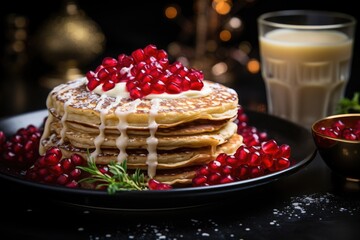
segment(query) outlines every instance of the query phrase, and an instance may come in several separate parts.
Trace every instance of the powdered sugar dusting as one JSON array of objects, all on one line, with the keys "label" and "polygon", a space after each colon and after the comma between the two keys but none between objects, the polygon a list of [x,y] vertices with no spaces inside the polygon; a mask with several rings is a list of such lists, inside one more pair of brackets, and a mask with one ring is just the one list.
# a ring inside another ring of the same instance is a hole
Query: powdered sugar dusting
[{"label": "powdered sugar dusting", "polygon": [[325,193],[323,194],[314,194],[292,197],[288,203],[284,207],[280,209],[274,208],[272,211],[273,216],[273,220],[270,221],[270,225],[275,226],[280,226],[281,222],[293,221],[297,219],[308,218],[316,218],[320,221],[323,220],[323,216],[332,217],[330,216],[347,215],[352,216],[355,214],[359,214],[360,210],[360,205],[356,205],[349,207],[343,205],[347,203],[341,200],[334,195],[330,193]]},{"label": "powdered sugar dusting", "polygon": [[[139,223],[123,226],[120,224],[116,233],[112,232],[112,236],[118,239],[165,239],[169,240],[190,239],[255,239],[268,239],[268,235],[281,237],[289,234],[293,234],[291,229],[296,226],[311,226],[311,223],[320,222],[320,226],[326,228],[332,223],[344,219],[350,221],[360,215],[360,202],[348,201],[342,197],[337,196],[331,193],[315,193],[313,194],[301,195],[288,198],[281,202],[270,202],[263,209],[258,201],[246,207],[242,206],[231,208],[231,212],[226,208],[207,215],[213,208],[207,209],[200,213],[189,211],[189,216],[179,215],[180,220],[174,222],[167,218],[168,216],[147,221],[144,219]],[[98,236],[91,235],[91,239],[106,239],[106,235]],[[330,233],[321,232],[321,236],[329,236]],[[231,202],[228,206],[233,206]]]}]

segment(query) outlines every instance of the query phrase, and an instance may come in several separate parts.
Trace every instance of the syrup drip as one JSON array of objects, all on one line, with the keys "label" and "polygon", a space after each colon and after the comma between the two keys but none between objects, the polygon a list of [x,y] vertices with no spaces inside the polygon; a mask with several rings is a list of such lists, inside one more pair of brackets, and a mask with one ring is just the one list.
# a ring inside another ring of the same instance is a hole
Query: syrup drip
[{"label": "syrup drip", "polygon": [[[74,81],[68,84],[62,84],[54,88],[50,93],[47,98],[46,103],[47,108],[49,109],[52,99],[53,93],[57,93],[61,94],[68,90],[72,88],[75,88],[80,86],[86,82],[86,78],[82,78],[84,79],[78,81]],[[42,141],[48,137],[49,137],[50,133],[50,124],[53,120],[53,115],[52,115],[49,110],[48,115],[48,116],[46,120],[43,133],[41,137],[39,147],[39,152],[41,156],[45,153],[45,149],[43,145],[42,146]],[[67,128],[65,123],[67,116],[67,107],[72,99],[71,95],[69,100],[67,100],[64,104],[64,114],[62,117],[61,121],[63,125],[63,128],[61,132],[61,137],[60,144],[62,144],[64,140],[64,136],[66,132]]]},{"label": "syrup drip", "polygon": [[105,132],[106,122],[105,124],[107,114],[109,109],[112,105],[110,103],[109,106],[107,108],[103,109],[102,110],[102,106],[104,103],[106,96],[102,95],[100,98],[100,99],[94,110],[98,110],[100,113],[100,122],[101,122],[99,126],[99,135],[94,139],[94,143],[95,149],[91,154],[90,157],[95,160],[97,157],[101,152],[101,146],[105,139]]},{"label": "syrup drip", "polygon": [[151,179],[152,178],[156,175],[156,170],[158,162],[157,161],[157,148],[158,140],[155,135],[156,131],[157,131],[158,125],[155,119],[158,113],[159,108],[161,100],[158,98],[156,98],[151,100],[151,108],[149,114],[148,126],[150,134],[146,141],[147,143],[147,149],[148,153],[146,163],[148,166],[148,175]]},{"label": "syrup drip", "polygon": [[127,158],[126,148],[128,143],[128,139],[127,130],[128,126],[127,118],[130,114],[135,112],[137,107],[141,102],[140,98],[135,100],[129,104],[129,108],[125,111],[121,111],[118,107],[115,111],[115,113],[118,119],[118,123],[117,128],[119,130],[120,134],[118,138],[116,140],[116,145],[119,150],[119,153],[117,157],[117,161],[121,163],[122,162]]}]

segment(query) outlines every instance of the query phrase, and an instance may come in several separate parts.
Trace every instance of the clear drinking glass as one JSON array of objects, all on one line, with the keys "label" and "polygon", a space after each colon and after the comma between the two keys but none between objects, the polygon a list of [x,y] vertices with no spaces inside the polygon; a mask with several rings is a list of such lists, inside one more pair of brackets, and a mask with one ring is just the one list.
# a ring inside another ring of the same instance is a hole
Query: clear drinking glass
[{"label": "clear drinking glass", "polygon": [[259,16],[258,21],[259,38],[262,76],[265,83],[269,113],[289,120],[308,128],[318,119],[334,113],[336,105],[344,95],[345,89],[350,76],[356,20],[353,16],[341,13],[334,12],[303,10],[286,10],[266,13]]}]

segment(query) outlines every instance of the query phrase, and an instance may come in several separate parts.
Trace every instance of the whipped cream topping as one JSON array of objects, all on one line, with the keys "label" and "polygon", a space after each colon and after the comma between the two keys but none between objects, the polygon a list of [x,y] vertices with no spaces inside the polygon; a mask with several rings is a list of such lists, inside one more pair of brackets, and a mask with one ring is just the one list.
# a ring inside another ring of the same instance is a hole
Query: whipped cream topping
[{"label": "whipped cream topping", "polygon": [[[186,91],[176,94],[170,94],[166,93],[158,94],[150,94],[145,96],[144,99],[153,99],[157,98],[164,99],[169,99],[188,98],[192,98],[203,97],[211,94],[212,91],[208,84],[204,80],[204,85],[202,89],[200,90],[190,90]],[[113,89],[107,91],[103,91],[102,87],[102,83],[94,89],[93,92],[98,94],[101,95],[105,95],[111,97],[131,98],[130,97],[130,95],[126,88],[126,82],[119,82],[121,83],[117,83]],[[85,77],[86,81],[88,80]]]}]

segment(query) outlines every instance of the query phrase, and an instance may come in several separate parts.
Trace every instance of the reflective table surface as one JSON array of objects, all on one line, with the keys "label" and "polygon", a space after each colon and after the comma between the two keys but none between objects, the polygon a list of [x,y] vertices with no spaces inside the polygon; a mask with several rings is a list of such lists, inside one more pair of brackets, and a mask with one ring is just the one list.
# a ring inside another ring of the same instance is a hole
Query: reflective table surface
[{"label": "reflective table surface", "polygon": [[332,173],[317,154],[312,162],[296,173],[259,187],[235,193],[228,198],[206,204],[173,209],[147,210],[106,209],[75,205],[61,201],[37,192],[33,192],[30,188],[4,179],[0,180],[2,188],[0,213],[2,220],[0,227],[1,239],[357,239],[360,235],[360,183],[347,182]]}]

